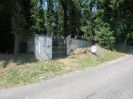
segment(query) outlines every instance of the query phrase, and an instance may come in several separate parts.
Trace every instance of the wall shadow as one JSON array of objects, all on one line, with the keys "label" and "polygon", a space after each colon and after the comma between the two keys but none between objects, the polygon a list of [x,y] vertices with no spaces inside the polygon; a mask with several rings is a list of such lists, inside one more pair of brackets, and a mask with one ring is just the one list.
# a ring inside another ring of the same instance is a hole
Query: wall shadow
[{"label": "wall shadow", "polygon": [[133,55],[133,46],[130,45],[118,44],[114,46],[113,50],[118,51],[116,52],[125,53],[131,55]]},{"label": "wall shadow", "polygon": [[24,64],[37,62],[37,61],[33,53],[29,53],[27,54],[20,54],[16,55],[10,54],[11,55],[7,54],[0,54],[0,67],[1,65],[4,69],[5,68],[12,62],[16,64],[17,65],[24,65]]}]

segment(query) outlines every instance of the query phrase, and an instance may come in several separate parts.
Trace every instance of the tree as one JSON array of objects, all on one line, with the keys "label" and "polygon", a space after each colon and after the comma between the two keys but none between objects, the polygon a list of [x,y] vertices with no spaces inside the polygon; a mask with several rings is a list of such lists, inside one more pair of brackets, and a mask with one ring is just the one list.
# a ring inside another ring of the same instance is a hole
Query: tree
[{"label": "tree", "polygon": [[99,0],[98,5],[97,3],[98,9],[96,12],[95,17],[96,17],[94,21],[95,25],[94,29],[95,33],[95,40],[99,42],[100,45],[108,49],[112,49],[114,44],[115,44],[115,41],[114,32],[111,28],[110,20],[111,16],[112,16],[110,12],[112,11],[110,11],[111,9],[107,6],[111,3],[109,1]]},{"label": "tree", "polygon": [[27,42],[31,35],[32,36],[33,34],[30,30],[31,23],[30,18],[30,14],[31,16],[30,12],[30,8],[29,4],[30,6],[30,1],[28,0],[15,0],[13,1],[12,2],[12,7],[11,5],[12,11],[12,32],[14,35],[14,54],[18,54],[20,53],[22,48],[21,47],[21,43],[23,42]]},{"label": "tree", "polygon": [[[14,42],[14,54],[17,54],[21,52],[21,45],[23,42],[27,42],[30,37],[37,33],[38,34],[43,34],[62,35],[66,37],[69,35],[79,36],[83,35],[85,39],[86,38],[93,40],[97,40],[103,46],[110,48],[112,47],[114,43],[116,43],[133,44],[133,17],[133,11],[132,7],[133,3],[131,0],[79,0],[9,0],[8,2],[6,1],[0,1],[0,12],[1,10],[0,17],[1,22],[0,27],[2,32],[1,34],[1,38],[5,32],[5,36],[9,36],[9,37],[13,34],[15,39],[5,40],[9,42],[11,41]],[[48,6],[44,6],[44,3],[48,4],[46,5]],[[6,51],[9,48],[5,48]]]},{"label": "tree", "polygon": [[63,17],[64,19],[63,12],[62,8],[63,10],[63,8],[60,2],[58,1],[60,0],[55,0],[53,3],[53,14],[52,12],[53,16],[52,14],[54,20],[53,21],[54,25],[53,26],[54,30],[52,31],[54,31],[54,35],[64,35],[63,30],[63,24],[64,26]]},{"label": "tree", "polygon": [[6,0],[1,0],[0,3],[0,23],[1,21],[0,28],[0,44],[1,48],[0,49],[0,53],[9,53],[9,54],[13,53],[13,45],[14,41],[13,34],[11,32],[11,15],[12,17],[10,6],[10,0],[9,1],[8,3]]},{"label": "tree", "polygon": [[14,7],[12,8],[13,10],[12,14],[13,12],[12,23],[13,32],[11,33],[14,33],[14,54],[16,54],[20,53],[20,49],[21,45],[20,40],[20,35],[22,34],[23,24],[23,20],[24,20],[23,16],[20,15],[20,8],[21,10],[20,1],[18,0],[14,0],[13,2],[13,6],[14,4],[15,8]]},{"label": "tree", "polygon": [[101,18],[97,18],[95,21],[96,25],[94,31],[95,29],[95,39],[98,40],[99,44],[104,47],[108,49],[112,49],[114,45],[115,41],[115,37],[113,35],[114,31],[111,31],[110,24],[106,23],[101,20]]},{"label": "tree", "polygon": [[127,44],[133,44],[133,23],[132,25],[133,21],[133,17],[132,19],[133,15],[133,11],[132,7],[133,3],[131,0],[124,0],[120,7],[123,13],[123,17],[122,15],[123,19],[123,20],[126,24],[126,29],[123,31],[125,32],[123,36],[124,40],[124,43]]},{"label": "tree", "polygon": [[60,0],[60,1],[62,5],[63,10],[64,14],[63,12],[64,18],[63,22],[64,20],[64,24],[63,27],[64,25],[63,29],[64,33],[63,32],[64,36],[67,36],[68,34],[67,35],[68,31],[68,0]]},{"label": "tree", "polygon": [[81,30],[83,33],[84,38],[87,38],[91,40],[94,40],[94,35],[95,37],[94,33],[94,29],[93,31],[94,25],[94,21],[93,23],[95,16],[94,18],[94,13],[92,11],[92,7],[93,3],[92,5],[93,2],[92,2],[85,1],[81,3],[81,10],[82,8],[81,12],[82,16],[81,15],[82,21],[82,23],[80,29],[81,27]]},{"label": "tree", "polygon": [[31,11],[30,9],[31,13],[31,16],[33,24],[32,23],[31,29],[34,34],[44,34],[45,33],[46,35],[47,30],[44,24],[45,24],[46,20],[46,17],[44,17],[44,11],[43,4],[43,0],[38,0],[40,1],[36,0],[31,0]]}]

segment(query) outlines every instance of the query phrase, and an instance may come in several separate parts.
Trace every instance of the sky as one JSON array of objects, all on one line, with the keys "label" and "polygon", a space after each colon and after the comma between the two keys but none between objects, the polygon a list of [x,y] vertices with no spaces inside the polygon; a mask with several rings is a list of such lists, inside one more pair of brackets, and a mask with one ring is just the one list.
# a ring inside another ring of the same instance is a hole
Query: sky
[{"label": "sky", "polygon": [[[98,0],[95,0],[95,3],[93,7],[92,8],[92,12],[96,12],[97,10],[97,6]],[[43,6],[44,10],[46,10],[48,6],[47,0],[44,0],[44,2]],[[54,9],[56,9],[57,3],[56,1],[53,5],[54,5]],[[91,0],[88,0],[89,5],[91,2]]]},{"label": "sky", "polygon": [[96,12],[97,10],[97,4],[94,4],[93,8],[92,6],[92,12]]},{"label": "sky", "polygon": [[95,0],[95,3],[93,7],[92,8],[92,12],[96,12],[97,10],[97,8],[98,0]]},{"label": "sky", "polygon": [[48,5],[47,0],[44,0],[44,2],[43,6],[44,10],[46,10]]}]

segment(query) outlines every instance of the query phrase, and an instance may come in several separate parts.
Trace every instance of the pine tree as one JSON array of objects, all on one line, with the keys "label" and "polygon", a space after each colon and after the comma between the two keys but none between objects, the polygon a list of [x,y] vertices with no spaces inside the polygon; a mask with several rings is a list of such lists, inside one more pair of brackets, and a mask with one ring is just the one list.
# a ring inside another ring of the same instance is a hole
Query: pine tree
[{"label": "pine tree", "polygon": [[25,20],[23,16],[22,16],[20,12],[21,12],[20,8],[21,10],[21,1],[17,0],[14,0],[13,3],[13,4],[15,7],[15,9],[13,9],[13,13],[14,13],[12,20],[12,26],[13,30],[12,33],[14,33],[14,54],[19,54],[20,52],[21,47],[20,36],[22,34],[22,30],[24,26],[25,22]]},{"label": "pine tree", "polygon": [[33,33],[34,31],[34,34],[46,34],[47,31],[45,26],[46,18],[45,16],[44,18],[44,13],[43,2],[44,4],[43,0],[31,0],[31,5],[32,9],[31,7],[31,12],[32,16],[31,14],[32,22],[33,23],[31,29]]},{"label": "pine tree", "polygon": [[93,24],[94,16],[92,10],[92,3],[94,2],[88,2],[87,0],[83,2],[82,1],[81,7],[82,11],[81,9],[82,17],[82,23],[81,27],[80,27],[83,33],[84,38],[89,38],[87,39],[93,40],[94,38],[94,34],[93,29],[94,27],[93,26],[94,22]]}]

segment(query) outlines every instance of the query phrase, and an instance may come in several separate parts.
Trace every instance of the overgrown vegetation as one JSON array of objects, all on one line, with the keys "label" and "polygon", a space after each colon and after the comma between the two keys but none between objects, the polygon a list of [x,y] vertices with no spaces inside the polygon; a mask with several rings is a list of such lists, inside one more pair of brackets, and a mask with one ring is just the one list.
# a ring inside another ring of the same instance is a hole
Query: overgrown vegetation
[{"label": "overgrown vegetation", "polygon": [[[0,88],[7,88],[11,87],[24,85],[26,84],[40,82],[40,81],[49,79],[74,71],[83,69],[98,65],[98,64],[119,58],[125,55],[128,50],[124,50],[120,52],[117,52],[117,50],[113,51],[109,50],[107,50],[99,46],[99,50],[97,56],[96,54],[92,54],[90,50],[90,47],[84,48],[79,48],[73,51],[68,57],[60,59],[55,59],[48,61],[37,61],[34,56],[33,54],[26,54],[14,55],[0,54]],[[126,45],[122,47],[125,49],[127,49]],[[119,45],[120,48],[123,45]],[[124,53],[121,53],[122,52]]]}]

